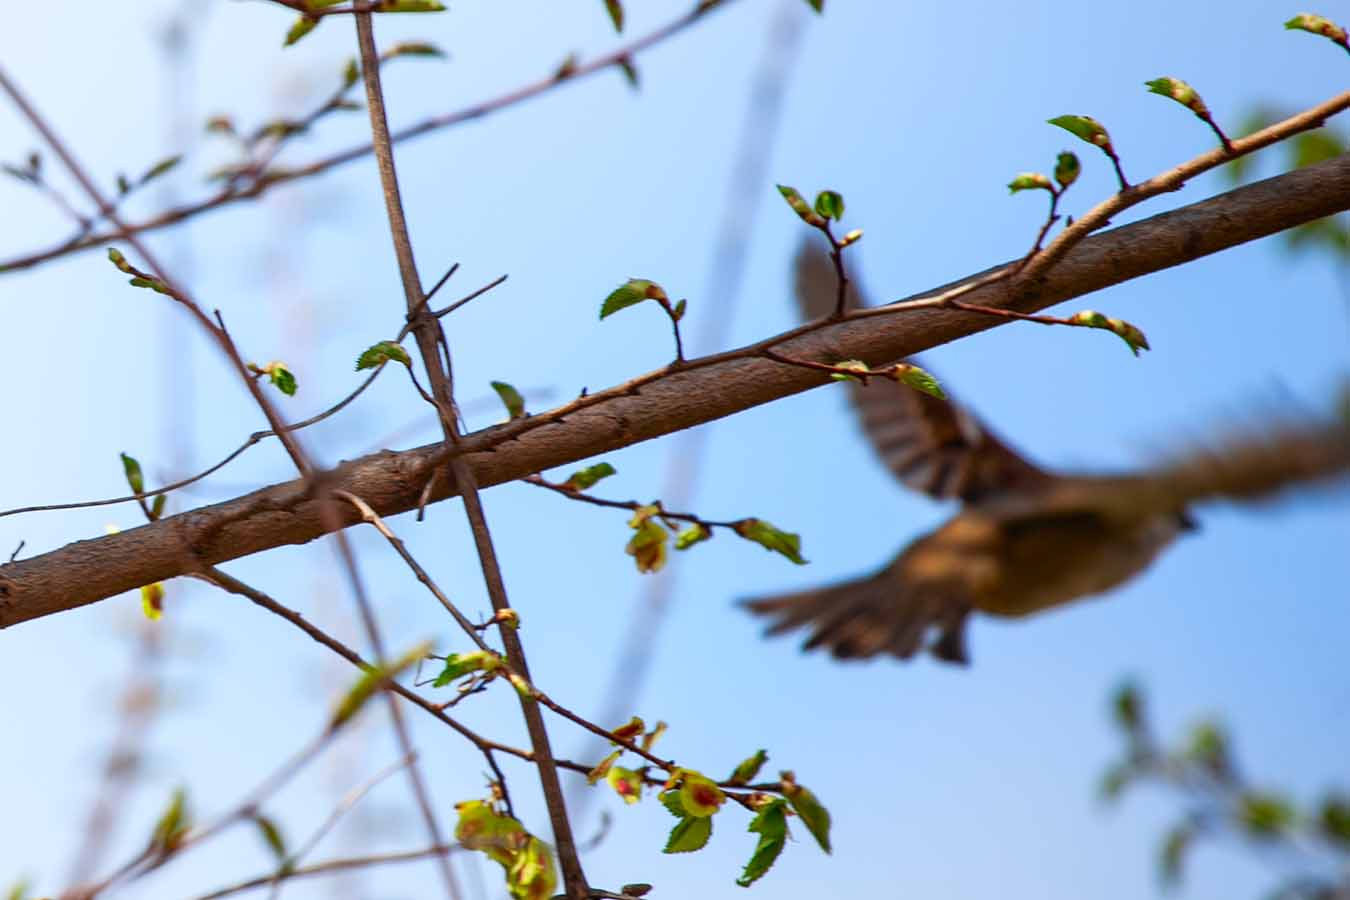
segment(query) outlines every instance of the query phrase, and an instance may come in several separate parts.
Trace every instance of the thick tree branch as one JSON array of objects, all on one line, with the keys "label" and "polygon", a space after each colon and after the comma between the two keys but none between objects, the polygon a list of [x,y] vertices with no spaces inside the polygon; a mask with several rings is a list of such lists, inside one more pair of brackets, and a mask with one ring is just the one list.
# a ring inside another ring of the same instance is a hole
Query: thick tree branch
[{"label": "thick tree branch", "polygon": [[[308,542],[325,532],[319,503],[298,480],[117,534],[75,543],[32,559],[0,566],[0,628],[88,604],[152,582],[192,572],[198,559],[214,564],[283,545]],[[724,417],[826,383],[828,375],[758,357],[753,346],[690,362],[685,370],[654,373],[597,396],[596,403],[554,422],[526,429],[533,420],[519,420],[462,437],[462,450],[480,485],[491,486]],[[1350,153],[1328,161],[1225,193],[1213,198],[1087,238],[1015,297],[1010,280],[989,284],[964,295],[966,302],[1031,312],[1350,209]],[[923,309],[901,314],[847,318],[782,343],[777,349],[799,359],[858,359],[877,366],[1004,323],[992,317],[947,309]],[[358,495],[383,517],[416,509],[428,468],[445,455],[442,444],[398,452],[384,451],[342,465],[331,474],[331,487]],[[440,478],[430,499],[441,500],[456,493],[453,483]],[[342,509],[344,525],[361,521],[354,510]],[[956,282],[909,299],[917,299],[950,289]],[[998,267],[964,280],[984,278]]]}]

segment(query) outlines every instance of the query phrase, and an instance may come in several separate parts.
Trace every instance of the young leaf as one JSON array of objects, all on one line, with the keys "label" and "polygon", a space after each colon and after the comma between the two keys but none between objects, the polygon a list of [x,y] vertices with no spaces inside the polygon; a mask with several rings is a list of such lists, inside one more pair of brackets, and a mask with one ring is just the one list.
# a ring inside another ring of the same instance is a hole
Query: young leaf
[{"label": "young leaf", "polygon": [[443,11],[447,8],[437,0],[383,0],[376,7],[377,12],[393,13],[416,12],[438,12]]},{"label": "young leaf", "polygon": [[1108,317],[1096,311],[1084,310],[1069,317],[1069,321],[1077,325],[1111,331],[1123,340],[1135,356],[1139,356],[1141,351],[1151,349],[1146,337],[1142,331],[1135,326],[1120,319]]},{"label": "young leaf", "polygon": [[747,785],[754,779],[768,758],[765,749],[759,749],[755,753],[738,764],[728,779],[729,783],[735,785]]},{"label": "young leaf", "polygon": [[639,73],[631,57],[627,56],[622,56],[616,61],[616,65],[620,68],[629,86],[634,90],[640,89],[640,78]]},{"label": "young leaf", "polygon": [[1165,837],[1159,852],[1159,876],[1165,886],[1173,886],[1181,880],[1186,853],[1194,836],[1194,831],[1188,823],[1184,823],[1171,829]]},{"label": "young leaf", "polygon": [[1145,82],[1145,86],[1153,93],[1169,98],[1186,107],[1202,118],[1209,115],[1208,108],[1194,88],[1183,80],[1170,77],[1161,77]]},{"label": "young leaf", "polygon": [[286,34],[283,46],[287,47],[293,45],[302,39],[315,29],[321,20],[316,18],[311,18],[307,16],[300,16],[293,24]]},{"label": "young leaf", "polygon": [[712,817],[685,817],[673,827],[663,851],[668,854],[692,852],[702,849],[707,843],[712,831]]},{"label": "young leaf", "polygon": [[661,792],[658,796],[658,800],[667,811],[677,818],[682,819],[686,817],[686,815],[679,791],[674,789]]},{"label": "young leaf", "polygon": [[766,521],[758,518],[739,520],[734,526],[736,533],[744,539],[757,543],[769,550],[780,554],[799,565],[804,565],[808,562],[800,555],[801,540],[799,535],[782,531]]},{"label": "young leaf", "polygon": [[831,852],[830,836],[831,818],[829,813],[810,790],[796,784],[789,771],[782,774],[784,793],[793,810],[799,816],[819,845],[827,854]]},{"label": "young leaf", "polygon": [[270,818],[260,814],[254,814],[253,819],[263,840],[279,862],[284,862],[288,855],[285,841],[279,826]]},{"label": "young leaf", "polygon": [[444,668],[433,682],[433,687],[439,688],[447,685],[456,679],[471,672],[480,671],[490,674],[499,670],[502,665],[502,658],[492,651],[478,650],[463,654],[449,654],[446,659]]},{"label": "young leaf", "polygon": [[784,848],[787,836],[786,803],[781,799],[774,799],[763,806],[749,824],[747,831],[760,834],[760,838],[753,853],[742,874],[736,881],[739,886],[748,887],[765,874],[772,866]]},{"label": "young leaf", "polygon": [[1137,686],[1131,682],[1125,682],[1119,687],[1114,695],[1112,702],[1113,717],[1119,727],[1128,734],[1132,734],[1140,730],[1144,723],[1144,702],[1142,694]]},{"label": "young leaf", "polygon": [[904,363],[897,363],[885,370],[885,374],[897,382],[940,399],[945,399],[945,393],[935,378],[927,371],[915,365]]},{"label": "young leaf", "polygon": [[[866,364],[860,360],[854,359],[849,359],[832,364],[837,368],[845,369],[865,374],[871,374],[871,369]],[[864,379],[840,372],[836,372],[830,374],[831,380],[862,382]]]},{"label": "young leaf", "polygon": [[646,279],[631,279],[609,294],[604,301],[600,313],[601,321],[614,313],[649,299],[668,302],[668,297],[661,285]]},{"label": "young leaf", "polygon": [[1021,191],[1040,189],[1054,193],[1054,188],[1049,178],[1039,172],[1025,172],[1017,175],[1008,185],[1009,191],[1014,194]]},{"label": "young leaf", "polygon": [[411,368],[411,358],[405,349],[395,341],[380,341],[362,352],[356,360],[355,370],[359,371],[380,366],[389,361],[395,361]]},{"label": "young leaf", "polygon": [[524,399],[514,387],[508,383],[497,381],[491,381],[491,386],[502,401],[507,410],[510,420],[525,417],[525,406]]},{"label": "young leaf", "polygon": [[701,523],[695,523],[678,532],[674,546],[677,551],[684,551],[698,543],[711,539],[713,535],[712,531]]},{"label": "young leaf", "polygon": [[1292,30],[1302,30],[1323,36],[1350,50],[1346,29],[1334,22],[1322,16],[1302,12],[1284,23],[1284,28]]},{"label": "young leaf", "polygon": [[121,271],[131,275],[134,271],[121,252],[115,248],[109,248],[107,254],[110,261]]},{"label": "young leaf", "polygon": [[1240,797],[1238,805],[1238,817],[1250,836],[1260,839],[1271,839],[1286,831],[1295,821],[1295,811],[1291,804],[1284,798],[1272,793],[1256,791],[1250,791]]},{"label": "young leaf", "polygon": [[825,0],[807,0],[808,5],[818,14],[823,13],[824,4]]},{"label": "young leaf", "polygon": [[599,780],[606,777],[614,764],[624,752],[623,747],[610,753],[584,776],[588,784],[592,785],[596,784]]},{"label": "young leaf", "polygon": [[789,186],[778,184],[777,189],[794,212],[805,222],[813,227],[822,228],[827,224],[827,220],[810,206],[806,202],[797,190]]},{"label": "young leaf", "polygon": [[814,205],[815,212],[828,219],[841,220],[843,215],[845,206],[843,197],[837,192],[830,190],[818,192]]},{"label": "young leaf", "polygon": [[726,800],[726,795],[712,780],[698,773],[686,771],[683,775],[679,790],[679,795],[686,817],[712,817]]},{"label": "young leaf", "polygon": [[157,822],[152,835],[151,844],[159,853],[168,853],[176,848],[191,827],[191,817],[187,807],[186,793],[184,789],[179,788],[174,791],[170,803]]},{"label": "young leaf", "polygon": [[624,549],[628,555],[633,556],[639,572],[644,573],[655,573],[663,568],[667,560],[667,548],[669,533],[662,525],[650,518],[644,518],[635,528],[635,532]]},{"label": "young leaf", "polygon": [[1109,134],[1101,123],[1089,116],[1062,115],[1048,120],[1048,123],[1063,128],[1082,140],[1104,149],[1111,146]]},{"label": "young leaf", "polygon": [[849,246],[863,237],[863,229],[853,229],[848,232],[840,239],[839,244],[841,248]]},{"label": "young leaf", "polygon": [[282,361],[273,361],[263,368],[263,372],[268,376],[269,382],[275,386],[284,394],[288,396],[294,396],[298,386],[294,375]]},{"label": "young leaf", "polygon": [[418,645],[384,666],[372,666],[366,669],[357,681],[347,692],[337,706],[329,722],[329,730],[335,730],[350,721],[373,695],[388,681],[396,678],[430,653],[432,646],[429,641]]},{"label": "young leaf", "polygon": [[381,59],[386,61],[401,57],[446,58],[447,54],[440,48],[434,44],[422,41],[407,41],[397,43],[381,53]]},{"label": "young leaf", "polygon": [[143,615],[150,621],[156,621],[161,618],[163,611],[163,602],[165,594],[165,589],[162,582],[155,582],[140,588]]},{"label": "young leaf", "polygon": [[152,502],[150,515],[151,521],[157,521],[162,517],[167,501],[167,494],[162,493],[155,496]]},{"label": "young leaf", "polygon": [[610,768],[605,777],[608,785],[629,805],[638,803],[641,798],[642,778],[636,771],[621,767],[615,766]]},{"label": "young leaf", "polygon": [[143,473],[138,460],[122,452],[120,455],[124,469],[125,478],[132,492],[139,494],[144,491]]},{"label": "young leaf", "polygon": [[556,869],[551,849],[537,837],[530,835],[524,848],[515,857],[507,872],[507,886],[512,897],[521,900],[544,900],[553,896],[557,886]]},{"label": "young leaf", "polygon": [[177,166],[181,161],[183,157],[181,154],[163,160],[155,164],[143,174],[139,180],[138,184],[143,185],[167,173]]},{"label": "young leaf", "polygon": [[1320,832],[1327,841],[1337,844],[1344,848],[1350,849],[1350,799],[1338,794],[1333,793],[1324,798],[1317,817],[1317,824]]},{"label": "young leaf", "polygon": [[642,735],[645,730],[645,724],[640,716],[632,716],[629,721],[611,731],[614,737],[622,741],[632,742]]},{"label": "young leaf", "polygon": [[614,467],[606,462],[602,462],[573,472],[561,486],[570,491],[579,492],[587,490],[603,479],[616,474]]},{"label": "young leaf", "polygon": [[531,837],[517,819],[499,814],[490,803],[479,800],[459,802],[455,807],[459,817],[455,830],[455,839],[467,849],[481,851],[506,868],[511,866],[519,852],[527,846]]},{"label": "young leaf", "polygon": [[620,33],[623,31],[624,21],[624,10],[620,0],[605,0],[605,4],[606,10],[616,31]]},{"label": "young leaf", "polygon": [[663,721],[658,721],[654,727],[647,733],[643,737],[640,743],[642,749],[649,752],[668,727],[667,723]]},{"label": "young leaf", "polygon": [[1054,174],[1055,179],[1063,189],[1067,188],[1077,180],[1081,171],[1081,164],[1075,153],[1064,151],[1058,154]]}]

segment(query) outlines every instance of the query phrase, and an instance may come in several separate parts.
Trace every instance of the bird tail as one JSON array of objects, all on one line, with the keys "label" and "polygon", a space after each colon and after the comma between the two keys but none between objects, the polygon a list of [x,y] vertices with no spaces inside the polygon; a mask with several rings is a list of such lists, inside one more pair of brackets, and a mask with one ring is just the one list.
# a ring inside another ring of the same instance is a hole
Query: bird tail
[{"label": "bird tail", "polygon": [[[964,633],[969,607],[941,594],[917,590],[897,595],[902,590],[885,571],[873,576],[813,590],[744,601],[745,608],[774,620],[765,632],[769,637],[806,626],[812,631],[803,645],[804,651],[825,647],[838,659],[863,659],[885,654],[908,660],[925,648],[937,658],[950,663],[965,664],[969,662]],[[929,631],[939,629],[938,639],[928,644]]]}]

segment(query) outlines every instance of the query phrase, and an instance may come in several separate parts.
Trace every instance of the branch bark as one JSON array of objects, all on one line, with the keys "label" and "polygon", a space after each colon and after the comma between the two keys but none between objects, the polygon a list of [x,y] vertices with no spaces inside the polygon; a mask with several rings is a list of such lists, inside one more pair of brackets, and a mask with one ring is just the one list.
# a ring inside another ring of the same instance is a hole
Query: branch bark
[{"label": "branch bark", "polygon": [[[154,582],[192,572],[203,562],[216,564],[287,544],[307,543],[325,532],[319,502],[299,479],[117,534],[74,543],[40,556],[0,566],[0,629],[84,605]],[[962,298],[969,303],[1031,312],[1350,209],[1350,153],[1085,239],[1034,281],[1008,280],[975,289]],[[779,365],[743,348],[689,363],[690,370],[669,370],[608,391],[603,399],[558,421],[523,431],[519,420],[462,437],[461,449],[479,484],[487,487],[698,425],[822,385],[829,376],[799,367]],[[859,359],[874,367],[1004,323],[1000,319],[948,309],[925,309],[837,322],[781,344],[777,349],[796,358]],[[341,465],[329,475],[329,487],[359,495],[384,517],[416,509],[428,471],[446,455],[441,443],[399,452],[383,451]],[[452,479],[441,478],[430,499],[437,501],[458,494]],[[997,267],[907,299],[921,299],[997,271]],[[361,521],[355,510],[341,509],[343,526]]]}]

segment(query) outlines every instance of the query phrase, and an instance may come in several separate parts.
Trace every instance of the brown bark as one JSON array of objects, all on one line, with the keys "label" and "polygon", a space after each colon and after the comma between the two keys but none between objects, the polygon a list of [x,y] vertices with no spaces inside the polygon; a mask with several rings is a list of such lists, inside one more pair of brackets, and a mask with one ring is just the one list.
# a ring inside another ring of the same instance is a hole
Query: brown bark
[{"label": "brown bark", "polygon": [[[202,562],[216,564],[286,544],[304,543],[324,533],[319,505],[297,480],[117,534],[80,542],[0,568],[0,628],[92,603],[151,582],[185,574]],[[1350,209],[1350,155],[1343,156],[1085,239],[1031,284],[1000,281],[963,295],[964,302],[1030,312]],[[465,436],[461,444],[480,485],[490,486],[691,427],[818,386],[829,376],[748,354],[744,349],[717,355],[715,363],[668,374],[498,444],[518,426],[507,424]],[[785,355],[807,359],[852,358],[879,365],[1003,323],[1000,319],[948,309],[928,309],[830,324],[778,346]],[[443,451],[438,443],[401,452],[386,451],[341,465],[331,475],[330,488],[359,495],[384,517],[417,508],[427,465]],[[451,479],[441,478],[431,499],[437,501],[455,494]],[[360,521],[354,510],[342,506],[345,525]],[[910,299],[940,292],[950,284]]]}]

